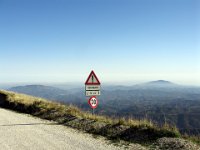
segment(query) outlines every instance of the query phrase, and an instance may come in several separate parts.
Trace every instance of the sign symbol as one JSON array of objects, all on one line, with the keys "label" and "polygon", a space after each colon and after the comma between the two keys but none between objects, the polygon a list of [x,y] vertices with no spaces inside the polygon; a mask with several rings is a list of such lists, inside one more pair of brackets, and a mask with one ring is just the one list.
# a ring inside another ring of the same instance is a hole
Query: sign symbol
[{"label": "sign symbol", "polygon": [[98,102],[97,98],[94,96],[90,97],[90,99],[88,101],[89,104],[92,109],[93,109],[97,108]]},{"label": "sign symbol", "polygon": [[93,106],[96,105],[96,99],[94,97],[91,101],[91,103]]}]

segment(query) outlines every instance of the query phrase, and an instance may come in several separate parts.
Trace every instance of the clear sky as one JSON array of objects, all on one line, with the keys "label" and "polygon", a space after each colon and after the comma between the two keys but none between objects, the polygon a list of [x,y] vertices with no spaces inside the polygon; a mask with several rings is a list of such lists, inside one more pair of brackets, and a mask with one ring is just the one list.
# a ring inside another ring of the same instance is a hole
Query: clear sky
[{"label": "clear sky", "polygon": [[122,82],[122,83],[157,80],[159,79],[168,80],[183,84],[189,84],[200,85],[200,4],[199,0],[0,0],[0,83],[19,82],[84,82],[92,69],[96,72],[102,82]]}]

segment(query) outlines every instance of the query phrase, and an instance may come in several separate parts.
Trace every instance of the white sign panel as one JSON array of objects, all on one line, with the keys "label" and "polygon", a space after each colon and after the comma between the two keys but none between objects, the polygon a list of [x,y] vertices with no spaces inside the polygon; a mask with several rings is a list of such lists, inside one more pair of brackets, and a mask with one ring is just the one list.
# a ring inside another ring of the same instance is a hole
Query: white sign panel
[{"label": "white sign panel", "polygon": [[100,91],[98,90],[96,91],[86,91],[86,96],[99,96],[100,95]]},{"label": "white sign panel", "polygon": [[85,88],[86,91],[96,91],[100,90],[100,85],[86,85]]}]

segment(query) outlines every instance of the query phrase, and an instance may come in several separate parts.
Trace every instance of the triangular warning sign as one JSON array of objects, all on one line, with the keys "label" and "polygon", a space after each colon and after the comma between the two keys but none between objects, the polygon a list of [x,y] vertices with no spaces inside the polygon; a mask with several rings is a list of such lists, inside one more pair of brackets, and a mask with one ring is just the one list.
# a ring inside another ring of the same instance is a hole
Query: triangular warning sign
[{"label": "triangular warning sign", "polygon": [[85,85],[100,85],[100,83],[95,73],[93,72],[95,71],[91,71],[91,72],[85,83]]}]

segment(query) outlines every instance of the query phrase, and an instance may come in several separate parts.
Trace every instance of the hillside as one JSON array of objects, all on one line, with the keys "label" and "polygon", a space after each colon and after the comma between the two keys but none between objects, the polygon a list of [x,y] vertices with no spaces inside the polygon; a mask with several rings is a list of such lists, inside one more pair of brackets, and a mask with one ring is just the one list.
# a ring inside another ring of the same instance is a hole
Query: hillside
[{"label": "hillside", "polygon": [[28,85],[24,86],[18,86],[10,88],[9,90],[15,92],[22,93],[30,95],[34,95],[35,96],[49,99],[53,100],[57,98],[58,96],[67,94],[68,92],[65,90],[64,90],[57,88],[49,86],[39,85]]},{"label": "hillside", "polygon": [[[29,96],[5,91],[0,91],[0,106],[6,108],[12,109],[19,112],[28,113],[35,116],[45,119],[52,120],[64,125],[68,126],[94,134],[101,135],[106,137],[111,140],[123,140],[128,141],[134,143],[144,144],[148,147],[153,147],[155,146],[159,148],[159,140],[163,139],[164,137],[168,139],[169,137],[169,140],[164,140],[165,142],[170,141],[171,137],[175,142],[182,139],[175,139],[181,136],[180,135],[176,128],[167,125],[160,127],[153,123],[146,120],[134,120],[130,119],[126,120],[122,118],[123,119],[112,119],[107,117],[95,115],[85,112],[80,111],[79,109],[73,106],[66,105],[62,105],[58,103],[48,101],[44,99]],[[192,144],[186,141],[186,145],[191,145]],[[191,147],[197,147],[193,143]],[[182,149],[184,146],[182,144]],[[187,146],[185,148],[187,150]]]},{"label": "hillside", "polygon": [[[200,120],[199,116],[200,112],[200,88],[198,87],[182,86],[169,81],[160,80],[131,86],[102,86],[102,95],[98,97],[99,101],[99,106],[96,110],[96,113],[102,115],[106,115],[115,117],[118,116],[127,118],[131,117],[139,119],[147,118],[161,125],[167,123],[175,125],[179,128],[182,133],[186,133],[192,135],[199,135],[200,131]],[[68,91],[58,90],[47,90],[50,89],[54,89],[53,87],[49,87],[44,91],[43,86],[34,86],[17,87],[9,89],[9,90],[27,94],[34,96],[37,96],[61,102],[75,105],[82,109],[86,111],[90,111],[90,107],[88,106],[86,98],[84,94],[84,87],[75,89],[68,89]],[[46,95],[43,93],[47,93]]]}]

